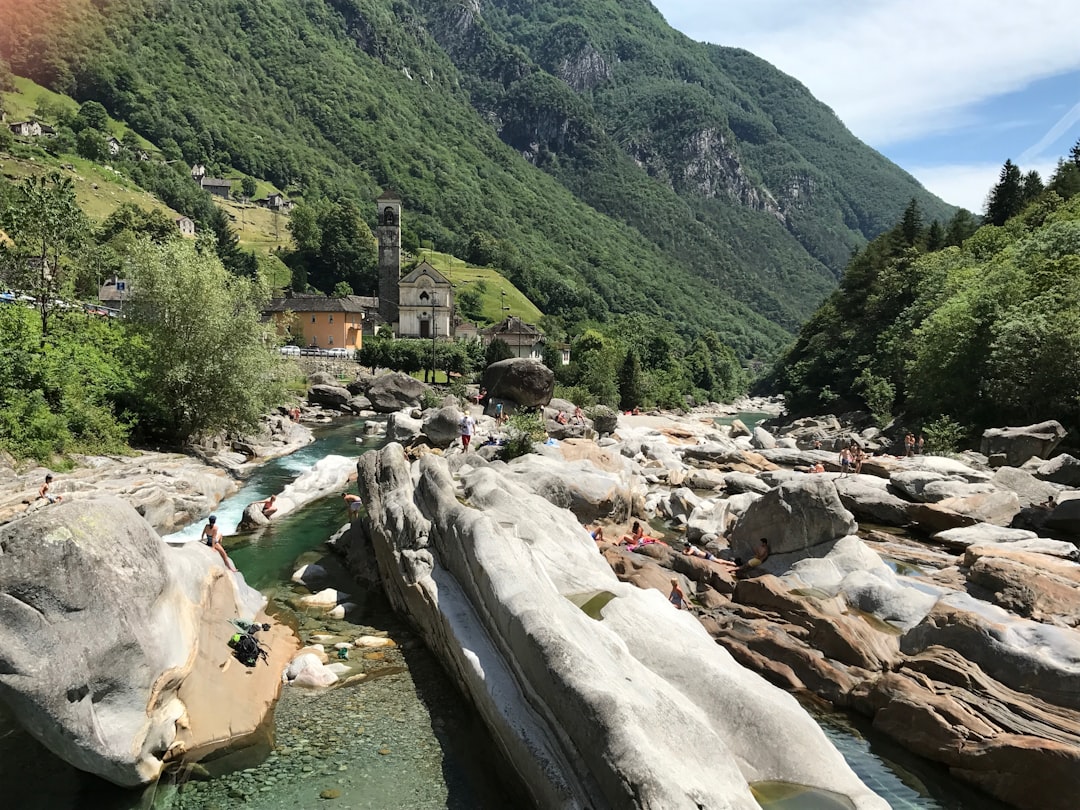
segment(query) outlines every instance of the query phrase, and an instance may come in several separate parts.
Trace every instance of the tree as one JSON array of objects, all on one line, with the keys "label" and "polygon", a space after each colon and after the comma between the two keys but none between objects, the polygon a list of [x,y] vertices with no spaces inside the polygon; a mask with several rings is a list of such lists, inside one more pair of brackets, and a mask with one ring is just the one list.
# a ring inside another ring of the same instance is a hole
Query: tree
[{"label": "tree", "polygon": [[347,282],[341,281],[336,284],[333,290],[332,295],[333,298],[343,298],[354,294],[352,287]]},{"label": "tree", "polygon": [[76,151],[81,157],[94,162],[103,162],[109,157],[109,151],[103,136],[98,130],[87,128],[79,132],[76,138]]},{"label": "tree", "polygon": [[514,353],[507,343],[499,338],[494,338],[488,345],[485,352],[485,360],[487,366],[497,362],[515,357]]},{"label": "tree", "polygon": [[1004,165],[1000,174],[999,181],[992,189],[986,202],[985,215],[986,220],[991,224],[999,226],[1003,224],[1022,210],[1024,203],[1024,181],[1019,168],[1008,159]]},{"label": "tree", "polygon": [[1025,206],[1038,198],[1045,191],[1045,186],[1038,171],[1033,170],[1024,175],[1022,182],[1022,206]]},{"label": "tree", "polygon": [[950,220],[946,231],[945,244],[949,246],[959,246],[977,230],[978,224],[973,214],[966,209],[959,209]]},{"label": "tree", "polygon": [[900,226],[900,236],[906,246],[915,246],[920,240],[922,232],[922,216],[915,198],[912,198],[909,203],[903,214]]},{"label": "tree", "polygon": [[277,359],[270,349],[276,342],[272,326],[262,322],[261,313],[268,298],[268,290],[256,280],[232,276],[212,253],[200,251],[187,240],[174,240],[162,245],[141,242],[131,262],[132,296],[124,310],[131,328],[142,340],[142,361],[152,382],[144,393],[147,415],[140,427],[150,435],[181,443],[203,434],[252,427],[261,415],[279,399],[281,391],[274,372]]},{"label": "tree", "polygon": [[932,222],[927,232],[926,248],[928,252],[940,250],[946,243],[946,237],[945,232],[939,220],[935,219]]},{"label": "tree", "polygon": [[87,231],[86,219],[78,205],[72,180],[54,173],[46,177],[29,177],[17,186],[0,213],[0,225],[14,242],[12,246],[3,248],[3,264],[15,287],[31,293],[36,299],[41,321],[41,338],[44,343],[49,333],[49,319],[55,309],[65,270],[64,262],[68,255],[80,249],[84,244]]},{"label": "tree", "polygon": [[241,181],[242,192],[245,197],[249,199],[253,198],[257,192],[257,181],[252,177],[248,176],[244,176]]},{"label": "tree", "polygon": [[631,348],[627,352],[619,373],[618,384],[620,406],[621,410],[629,410],[642,405],[644,398],[644,381],[640,360],[635,350]]},{"label": "tree", "polygon": [[99,136],[107,131],[108,125],[108,115],[103,105],[96,101],[91,100],[83,103],[80,107],[71,127],[78,133],[88,129],[98,132]]}]

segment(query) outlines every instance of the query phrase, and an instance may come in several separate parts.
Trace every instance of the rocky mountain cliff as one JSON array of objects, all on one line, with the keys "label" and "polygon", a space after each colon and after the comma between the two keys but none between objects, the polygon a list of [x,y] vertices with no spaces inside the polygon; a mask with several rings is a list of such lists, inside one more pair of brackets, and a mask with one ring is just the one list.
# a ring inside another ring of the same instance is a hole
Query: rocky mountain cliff
[{"label": "rocky mountain cliff", "polygon": [[8,25],[0,33],[0,55],[18,72],[83,100],[96,99],[168,153],[220,172],[229,166],[305,196],[349,196],[364,203],[389,184],[402,192],[409,216],[405,238],[499,266],[546,311],[576,321],[643,312],[669,319],[689,334],[716,328],[744,359],[774,352],[832,288],[851,251],[895,222],[912,196],[930,219],[950,212],[908,175],[854,138],[802,85],[746,52],[694,43],[672,29],[646,0],[556,2],[409,0],[193,0],[183,3],[152,0],[44,0],[32,9],[0,1]]}]

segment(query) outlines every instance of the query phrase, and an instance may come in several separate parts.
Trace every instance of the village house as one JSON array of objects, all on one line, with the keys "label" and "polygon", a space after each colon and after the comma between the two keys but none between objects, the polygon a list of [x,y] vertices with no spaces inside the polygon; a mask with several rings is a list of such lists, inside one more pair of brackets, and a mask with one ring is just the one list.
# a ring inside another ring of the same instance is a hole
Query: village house
[{"label": "village house", "polygon": [[265,198],[254,201],[260,206],[276,212],[286,212],[290,210],[294,207],[292,202],[288,200],[280,193],[274,192],[269,195]]},{"label": "village house", "polygon": [[174,220],[182,236],[189,238],[196,238],[196,231],[195,222],[189,217],[184,216]]},{"label": "village house", "polygon": [[232,182],[226,179],[207,177],[203,176],[199,181],[200,187],[216,196],[222,197],[226,199],[230,198],[232,189]]},{"label": "village house", "polygon": [[33,121],[22,121],[9,124],[9,129],[14,135],[22,137],[40,137],[43,133],[42,126],[39,122]]},{"label": "village house", "polygon": [[131,290],[129,283],[125,280],[114,276],[108,280],[99,288],[98,299],[101,304],[111,308],[118,308],[122,309],[123,302],[129,298]]},{"label": "village house", "polygon": [[540,359],[544,342],[544,336],[536,326],[524,322],[518,317],[511,315],[493,326],[481,331],[482,338],[486,346],[496,339],[500,339],[508,346],[515,357],[524,358]]},{"label": "village house", "polygon": [[206,167],[202,164],[195,164],[191,169],[191,176],[194,181],[198,183],[206,176],[207,172]]},{"label": "village house", "polygon": [[303,346],[317,347],[322,349],[341,348],[355,350],[362,347],[365,313],[378,307],[375,299],[362,296],[327,297],[320,295],[293,293],[287,297],[272,299],[264,314],[274,321],[280,334],[290,336],[293,342]]},{"label": "village house", "polygon": [[123,151],[123,145],[120,140],[113,136],[112,136],[107,139],[106,143],[110,156],[117,156]]}]

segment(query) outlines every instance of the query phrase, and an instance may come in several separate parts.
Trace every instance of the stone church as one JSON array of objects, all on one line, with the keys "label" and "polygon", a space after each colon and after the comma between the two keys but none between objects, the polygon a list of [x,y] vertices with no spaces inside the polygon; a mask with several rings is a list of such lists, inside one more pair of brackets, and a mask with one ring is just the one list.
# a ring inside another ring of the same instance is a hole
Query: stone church
[{"label": "stone church", "polygon": [[381,320],[392,328],[395,335],[402,338],[449,339],[454,338],[454,293],[450,281],[428,262],[424,261],[405,276],[401,277],[401,200],[395,192],[387,190],[377,200],[377,222],[376,235],[378,243],[379,313]]}]

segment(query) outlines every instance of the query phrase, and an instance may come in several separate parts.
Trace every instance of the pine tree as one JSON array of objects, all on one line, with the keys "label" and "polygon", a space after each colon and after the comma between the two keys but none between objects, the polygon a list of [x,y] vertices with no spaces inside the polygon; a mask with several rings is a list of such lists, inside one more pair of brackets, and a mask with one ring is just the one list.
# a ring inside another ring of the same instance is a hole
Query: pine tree
[{"label": "pine tree", "polygon": [[922,231],[922,216],[915,198],[912,198],[904,212],[900,227],[900,235],[905,245],[910,246],[914,246],[919,242]]},{"label": "pine tree", "polygon": [[1024,179],[1019,168],[1010,159],[1005,162],[1000,175],[999,181],[990,192],[985,206],[985,218],[991,224],[999,226],[1020,212],[1024,205]]},{"label": "pine tree", "polygon": [[1025,206],[1038,198],[1045,191],[1045,186],[1038,172],[1033,170],[1024,175],[1022,183],[1022,191],[1023,205]]},{"label": "pine tree", "polygon": [[1071,162],[1078,167],[1080,167],[1080,139],[1070,148],[1069,157]]},{"label": "pine tree", "polygon": [[978,223],[973,214],[966,209],[960,209],[950,220],[946,231],[945,244],[949,246],[959,246],[978,229]]},{"label": "pine tree", "polygon": [[644,384],[641,363],[636,351],[632,347],[627,353],[619,373],[618,383],[620,406],[621,410],[629,410],[641,405],[644,397]]},{"label": "pine tree", "polygon": [[939,250],[945,246],[945,233],[940,222],[936,219],[932,221],[927,233],[927,252],[933,252]]}]

